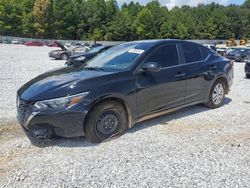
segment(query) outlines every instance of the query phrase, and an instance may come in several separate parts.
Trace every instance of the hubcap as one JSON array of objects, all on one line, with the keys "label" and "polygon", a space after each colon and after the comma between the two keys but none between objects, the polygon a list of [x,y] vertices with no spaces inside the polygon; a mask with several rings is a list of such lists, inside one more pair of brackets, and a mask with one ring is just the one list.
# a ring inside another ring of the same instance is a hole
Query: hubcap
[{"label": "hubcap", "polygon": [[67,60],[67,55],[66,54],[62,54],[62,58],[63,60]]},{"label": "hubcap", "polygon": [[214,88],[214,90],[212,96],[213,101],[215,105],[219,105],[222,101],[224,97],[224,88],[222,84],[217,84]]},{"label": "hubcap", "polygon": [[116,113],[112,111],[106,111],[102,113],[98,116],[96,123],[96,128],[98,132],[104,135],[109,135],[113,133],[116,129],[118,127],[119,121]]}]

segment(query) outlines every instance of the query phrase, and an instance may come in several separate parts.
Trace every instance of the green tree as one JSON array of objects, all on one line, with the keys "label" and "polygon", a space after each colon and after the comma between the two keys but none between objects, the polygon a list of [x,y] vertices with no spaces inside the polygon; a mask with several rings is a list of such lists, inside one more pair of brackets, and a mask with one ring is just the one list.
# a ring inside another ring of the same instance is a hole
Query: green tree
[{"label": "green tree", "polygon": [[33,12],[34,2],[36,0],[23,0],[21,4],[22,12],[22,32],[23,36],[28,37],[34,37],[35,30],[34,25],[34,16]]},{"label": "green tree", "polygon": [[243,5],[244,8],[246,8],[250,9],[250,0],[245,0],[244,4]]},{"label": "green tree", "polygon": [[130,3],[125,3],[119,8],[116,0],[0,0],[0,35],[6,35],[32,37],[38,37],[62,39],[109,40],[120,40],[118,41],[157,38],[201,39],[221,39],[234,38],[238,39],[245,38],[250,38],[250,0],[246,0],[242,6],[235,5],[225,6],[213,3],[207,5],[201,4],[196,7],[183,6],[179,8],[177,7],[170,10],[160,4],[158,0],[153,0],[143,6],[137,2],[130,1]]},{"label": "green tree", "polygon": [[52,11],[52,0],[36,0],[34,4],[34,18],[35,22],[34,25],[36,32],[36,36],[41,37],[49,37],[52,32],[52,27],[51,29],[52,23],[53,14]]},{"label": "green tree", "polygon": [[80,38],[80,32],[79,27],[81,14],[82,10],[81,9],[84,5],[80,6],[81,1],[79,1],[59,0],[54,0],[53,9],[53,24],[55,31],[55,37],[59,39],[76,39]]},{"label": "green tree", "polygon": [[135,29],[133,25],[133,18],[129,13],[127,9],[123,9],[123,10],[119,12],[115,18],[113,20],[108,28],[107,33],[105,37],[106,40],[125,41],[137,40],[136,39]]},{"label": "green tree", "polygon": [[22,34],[22,29],[21,25],[22,19],[21,6],[19,1],[17,0],[1,0],[0,3],[0,32],[2,35],[17,36],[21,36]]}]

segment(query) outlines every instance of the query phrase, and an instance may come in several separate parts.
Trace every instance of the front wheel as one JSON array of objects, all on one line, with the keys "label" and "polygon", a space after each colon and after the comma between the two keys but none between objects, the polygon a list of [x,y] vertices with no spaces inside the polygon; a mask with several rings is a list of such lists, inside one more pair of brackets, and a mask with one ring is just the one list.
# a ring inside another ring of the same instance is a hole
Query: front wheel
[{"label": "front wheel", "polygon": [[211,90],[209,95],[209,99],[207,103],[206,104],[209,108],[214,109],[222,106],[224,102],[225,96],[225,83],[223,81],[219,80],[215,82]]},{"label": "front wheel", "polygon": [[62,55],[61,53],[60,59],[63,60],[68,60],[68,58],[69,58],[67,54],[63,53]]},{"label": "front wheel", "polygon": [[122,134],[127,127],[127,114],[124,107],[119,102],[113,101],[106,101],[99,104],[92,109],[89,113],[86,119],[85,126],[84,125],[85,136],[88,141],[95,143],[99,143],[104,141]]}]

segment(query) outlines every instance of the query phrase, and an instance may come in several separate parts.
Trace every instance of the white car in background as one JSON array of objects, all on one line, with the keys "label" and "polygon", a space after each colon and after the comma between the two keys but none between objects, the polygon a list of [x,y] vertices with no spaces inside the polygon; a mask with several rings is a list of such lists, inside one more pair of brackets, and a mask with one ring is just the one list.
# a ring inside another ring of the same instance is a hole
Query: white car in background
[{"label": "white car in background", "polygon": [[216,46],[213,44],[204,44],[202,45],[210,49],[215,51],[216,53]]},{"label": "white car in background", "polygon": [[10,43],[15,44],[19,44],[21,43],[17,40],[12,40],[12,42]]}]

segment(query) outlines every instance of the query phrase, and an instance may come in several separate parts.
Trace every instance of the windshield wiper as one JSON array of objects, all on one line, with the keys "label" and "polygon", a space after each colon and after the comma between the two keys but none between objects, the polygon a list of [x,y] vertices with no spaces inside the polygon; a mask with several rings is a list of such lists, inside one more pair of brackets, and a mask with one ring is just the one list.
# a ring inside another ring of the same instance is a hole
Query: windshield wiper
[{"label": "windshield wiper", "polygon": [[89,70],[102,71],[104,71],[104,69],[99,67],[86,67],[83,69]]}]

